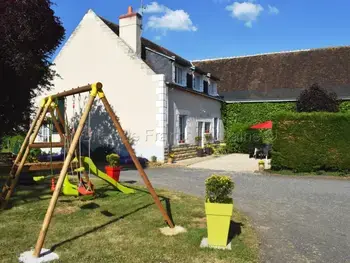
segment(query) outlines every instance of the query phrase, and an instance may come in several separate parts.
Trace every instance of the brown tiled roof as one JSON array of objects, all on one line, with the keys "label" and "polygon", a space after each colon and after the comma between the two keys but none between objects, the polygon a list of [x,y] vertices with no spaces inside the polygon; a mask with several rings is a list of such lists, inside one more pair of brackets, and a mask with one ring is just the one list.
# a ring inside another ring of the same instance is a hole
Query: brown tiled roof
[{"label": "brown tiled roof", "polygon": [[302,89],[310,86],[314,83],[318,83],[323,87],[336,91],[340,97],[350,97],[350,46],[326,48],[291,52],[228,58],[217,59],[198,61],[192,63],[206,71],[211,72],[220,78],[218,85],[219,94],[234,99],[240,97],[247,100],[252,99],[295,99],[299,94]]},{"label": "brown tiled roof", "polygon": [[[173,57],[177,63],[184,66],[191,67],[192,63],[171,51],[147,39],[142,37],[141,39],[142,45],[142,50],[146,47],[155,51],[163,54],[169,57]],[[113,32],[119,36],[119,25],[116,24],[100,16],[100,18]],[[209,72],[204,71],[198,67],[199,68],[196,67],[195,71],[201,74],[206,74]],[[212,74],[211,73],[211,78],[216,80],[220,80],[217,77]]]}]

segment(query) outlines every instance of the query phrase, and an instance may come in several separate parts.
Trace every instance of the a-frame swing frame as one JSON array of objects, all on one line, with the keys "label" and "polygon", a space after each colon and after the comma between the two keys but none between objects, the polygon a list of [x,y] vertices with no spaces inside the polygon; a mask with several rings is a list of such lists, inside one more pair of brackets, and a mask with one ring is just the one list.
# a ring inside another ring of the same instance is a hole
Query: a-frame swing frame
[{"label": "a-frame swing frame", "polygon": [[48,208],[38,237],[33,255],[39,257],[41,252],[57,201],[62,188],[65,177],[72,159],[84,126],[96,96],[101,100],[115,127],[120,137],[132,159],[138,171],[150,193],[168,225],[172,228],[175,227],[173,223],[160,201],[160,200],[139,161],[127,138],[118,118],[111,107],[102,89],[103,84],[99,82],[94,84],[81,87],[66,91],[44,98],[40,105],[36,116],[33,121],[17,156],[9,175],[8,179],[2,190],[1,197],[1,207],[5,208],[10,197],[18,181],[21,172],[26,161],[31,147],[32,147],[47,113],[50,112],[52,115],[51,106],[52,102],[57,99],[85,92],[90,92],[90,96],[71,143],[62,168]]}]

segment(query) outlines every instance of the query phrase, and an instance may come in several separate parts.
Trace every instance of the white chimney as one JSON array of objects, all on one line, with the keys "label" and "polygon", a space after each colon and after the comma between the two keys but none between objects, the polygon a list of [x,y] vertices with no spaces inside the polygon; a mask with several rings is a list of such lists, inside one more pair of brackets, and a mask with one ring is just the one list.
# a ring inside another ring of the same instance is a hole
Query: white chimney
[{"label": "white chimney", "polygon": [[128,13],[119,17],[119,35],[133,50],[137,55],[137,56],[141,56],[141,33],[142,17],[139,13],[135,12],[133,12],[133,9],[130,5],[128,8]]}]

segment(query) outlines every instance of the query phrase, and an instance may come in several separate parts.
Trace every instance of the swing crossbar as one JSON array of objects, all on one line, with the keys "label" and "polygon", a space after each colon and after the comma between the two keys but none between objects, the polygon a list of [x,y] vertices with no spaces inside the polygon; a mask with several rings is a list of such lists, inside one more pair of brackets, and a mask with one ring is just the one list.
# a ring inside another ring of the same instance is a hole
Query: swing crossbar
[{"label": "swing crossbar", "polygon": [[[51,100],[57,99],[74,95],[90,91],[92,90],[92,88],[91,84],[88,84],[88,85],[80,87],[75,88],[70,90],[61,92],[56,94],[51,95],[49,96],[53,99]],[[102,87],[102,83],[98,82],[96,84],[97,89],[100,90]]]}]

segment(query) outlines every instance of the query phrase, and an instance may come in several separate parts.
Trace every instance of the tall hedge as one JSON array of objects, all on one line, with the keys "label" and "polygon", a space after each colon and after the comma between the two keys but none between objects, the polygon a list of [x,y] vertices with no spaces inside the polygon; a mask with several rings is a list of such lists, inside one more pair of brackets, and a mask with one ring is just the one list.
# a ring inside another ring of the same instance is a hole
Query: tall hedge
[{"label": "tall hedge", "polygon": [[270,131],[251,130],[249,127],[255,124],[271,120],[275,114],[282,112],[291,112],[295,111],[295,103],[291,102],[275,103],[269,103],[240,103],[228,104],[224,103],[222,106],[222,114],[225,130],[225,140],[228,152],[236,152],[247,153],[250,146],[251,147],[263,143],[270,143],[272,135]]},{"label": "tall hedge", "polygon": [[343,171],[350,170],[350,113],[320,113],[283,113],[275,116],[274,121],[273,131],[275,139],[273,143],[272,160],[272,170],[291,169],[297,172],[310,172],[319,170],[332,171]]}]

